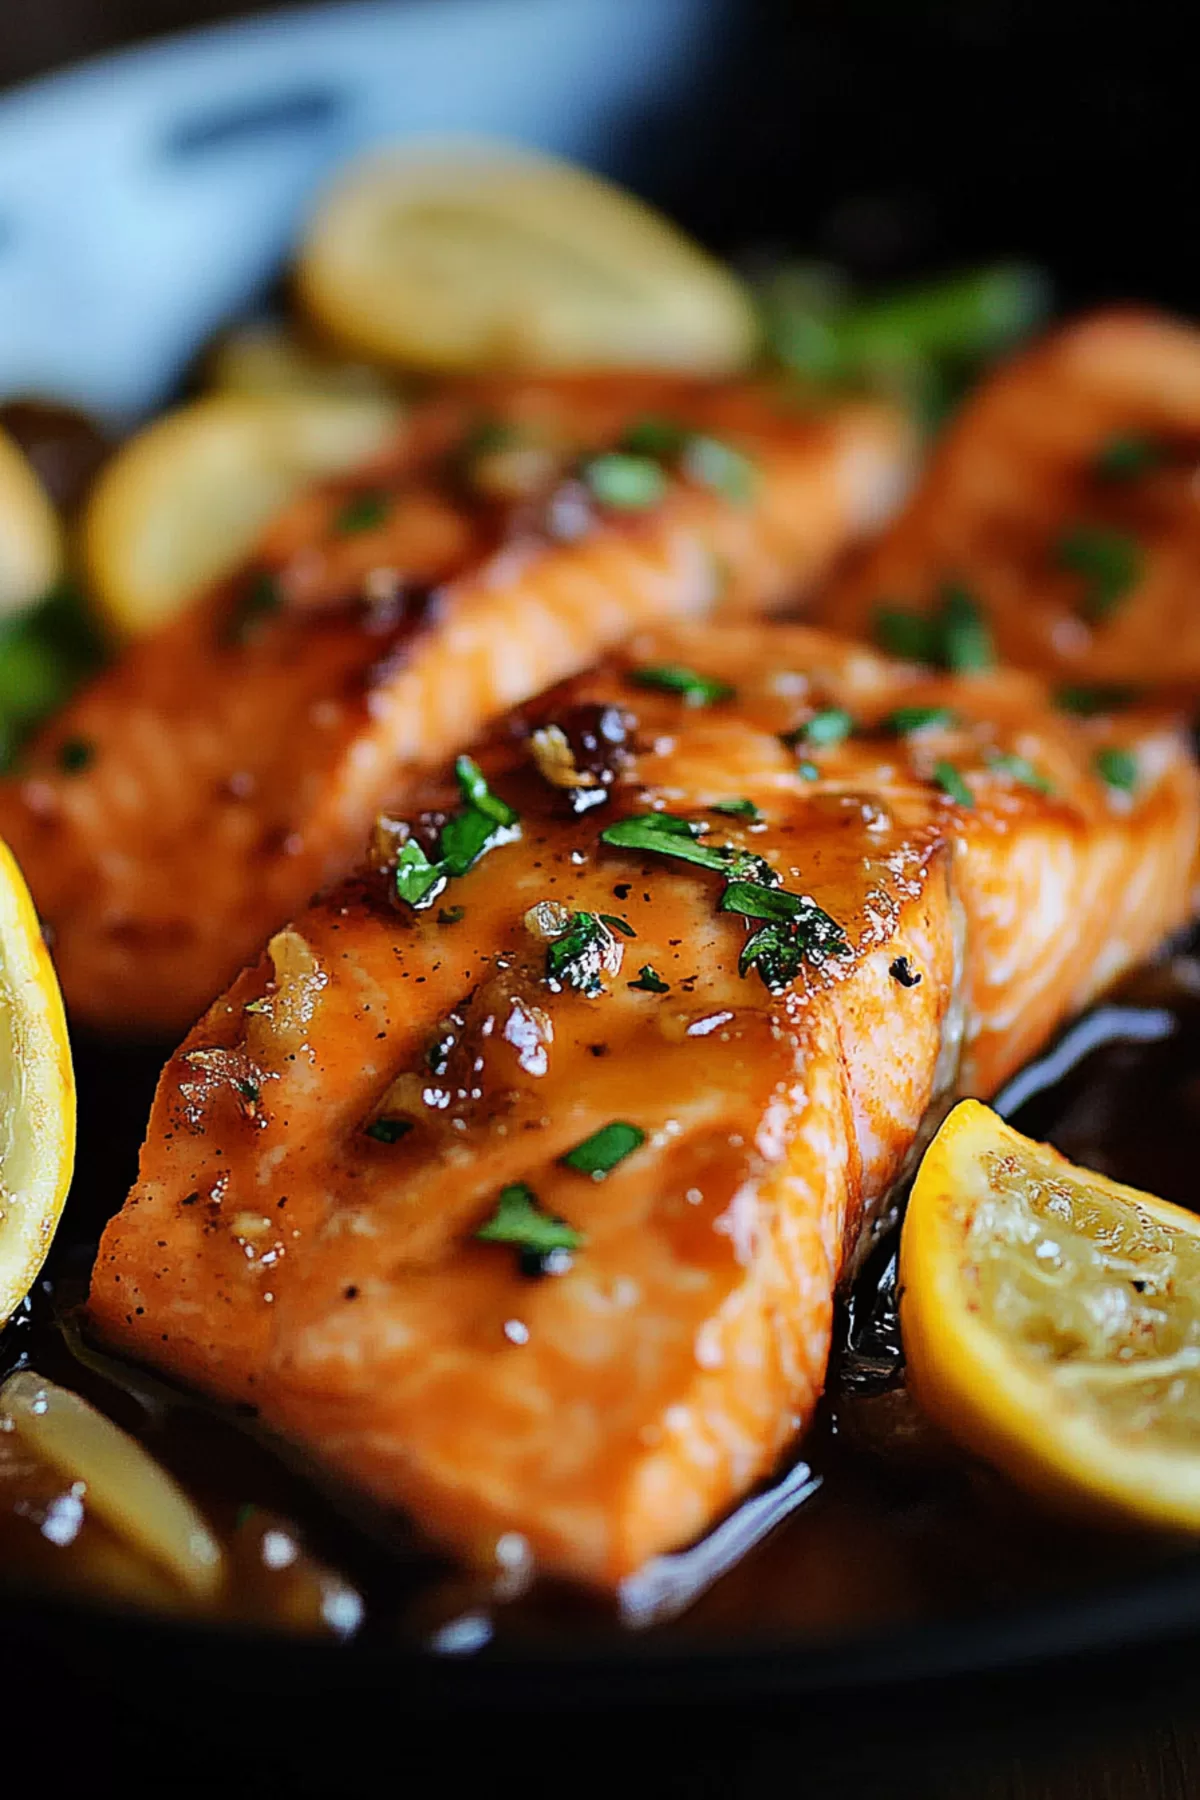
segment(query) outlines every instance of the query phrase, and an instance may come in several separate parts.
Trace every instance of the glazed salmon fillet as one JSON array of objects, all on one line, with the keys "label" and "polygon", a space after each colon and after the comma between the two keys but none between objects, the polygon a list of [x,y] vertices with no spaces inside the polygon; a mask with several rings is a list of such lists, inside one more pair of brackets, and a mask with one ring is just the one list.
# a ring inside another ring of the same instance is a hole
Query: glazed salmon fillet
[{"label": "glazed salmon fillet", "polygon": [[943,439],[914,497],[882,538],[822,597],[821,621],[907,653],[920,650],[905,614],[934,614],[948,591],[964,590],[979,604],[1005,660],[1054,675],[1065,684],[1156,686],[1193,699],[1200,691],[1200,332],[1180,322],[1147,312],[1113,311],[1074,322],[993,374],[967,403]]},{"label": "glazed salmon fillet", "polygon": [[163,1071],[133,1193],[103,1235],[90,1293],[92,1326],[124,1352],[257,1414],[333,1474],[414,1516],[434,1539],[479,1564],[522,1542],[538,1566],[603,1588],[697,1535],[770,1468],[811,1415],[824,1381],[835,1289],[942,1107],[958,1092],[988,1095],[1069,1015],[1186,921],[1200,786],[1183,734],[1165,712],[1086,721],[1054,711],[1032,676],[941,677],[800,626],[683,627],[646,638],[505,719],[479,751],[375,828],[370,865],[300,913],[197,1025]]},{"label": "glazed salmon fillet", "polygon": [[634,378],[479,386],[432,399],[416,410],[393,454],[355,478],[308,493],[269,529],[251,566],[161,632],[139,643],[65,709],[30,750],[20,776],[0,784],[0,833],[15,849],[51,933],[68,1007],[79,1024],[144,1036],[177,1036],[310,893],[350,868],[377,809],[401,800],[419,768],[437,764],[506,708],[585,665],[632,630],[671,616],[767,609],[805,590],[852,538],[886,517],[905,483],[914,448],[907,423],[890,408],[855,403],[802,411],[770,387]]}]

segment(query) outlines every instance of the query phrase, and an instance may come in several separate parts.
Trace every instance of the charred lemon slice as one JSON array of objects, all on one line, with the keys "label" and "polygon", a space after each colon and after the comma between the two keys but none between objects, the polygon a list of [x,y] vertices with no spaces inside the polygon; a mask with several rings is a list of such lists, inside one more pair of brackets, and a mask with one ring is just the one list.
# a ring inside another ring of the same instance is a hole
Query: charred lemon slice
[{"label": "charred lemon slice", "polygon": [[925,1154],[913,1191],[902,1235],[900,1319],[911,1385],[920,1404],[953,1436],[1033,1492],[1081,1507],[1175,1528],[1200,1529],[1200,1220],[1189,1212],[1071,1164],[1052,1149],[1023,1137],[985,1106],[970,1100],[957,1106]]},{"label": "charred lemon slice", "polygon": [[73,1167],[75,1138],[75,1088],[63,1006],[58,984],[25,882],[7,847],[0,843],[0,1325],[30,1289],[46,1255],[64,1205]]},{"label": "charred lemon slice", "polygon": [[300,299],[319,326],[350,350],[396,365],[434,371],[658,369],[716,375],[738,369],[751,355],[758,331],[751,299],[735,277],[649,206],[579,167],[504,145],[466,140],[409,145],[361,163],[336,184],[318,210],[301,249],[297,275]]},{"label": "charred lemon slice", "polygon": [[63,566],[63,533],[56,511],[23,452],[7,433],[0,429],[0,618],[17,613],[46,594],[60,578]]},{"label": "charred lemon slice", "polygon": [[115,631],[129,637],[155,629],[243,560],[272,516],[310,482],[366,462],[395,435],[402,417],[398,401],[390,398],[300,394],[211,394],[161,418],[130,440],[102,471],[81,521],[85,569],[96,602]]}]

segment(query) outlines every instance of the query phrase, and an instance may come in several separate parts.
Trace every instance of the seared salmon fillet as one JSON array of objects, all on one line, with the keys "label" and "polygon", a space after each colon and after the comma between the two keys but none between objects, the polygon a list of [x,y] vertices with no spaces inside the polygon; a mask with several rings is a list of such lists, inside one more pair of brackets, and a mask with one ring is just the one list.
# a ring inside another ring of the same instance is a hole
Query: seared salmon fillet
[{"label": "seared salmon fillet", "polygon": [[835,1286],[920,1143],[923,1125],[958,1091],[989,1095],[1055,1026],[1187,919],[1200,786],[1183,734],[1167,713],[1088,721],[1053,711],[1036,679],[1009,672],[949,679],[801,626],[695,626],[644,638],[502,721],[479,752],[376,826],[370,865],[301,912],[197,1025],[163,1071],[132,1196],[104,1233],[90,1289],[91,1322],[123,1351],[258,1414],[336,1474],[414,1515],[434,1538],[479,1562],[518,1534],[540,1566],[604,1587],[699,1533],[766,1471],[810,1416],[825,1377]]},{"label": "seared salmon fillet", "polygon": [[948,591],[965,590],[981,607],[1003,658],[1056,676],[1064,683],[1157,686],[1194,698],[1200,690],[1200,527],[1200,332],[1181,322],[1147,312],[1113,311],[1072,323],[990,376],[946,433],[913,499],[881,539],[821,598],[821,621],[907,652],[920,650],[904,614],[934,612]]},{"label": "seared salmon fillet", "polygon": [[437,764],[505,708],[584,666],[631,630],[667,617],[773,607],[809,586],[852,538],[883,519],[903,488],[914,445],[904,419],[888,408],[858,403],[802,411],[769,386],[700,384],[656,377],[478,386],[435,398],[417,409],[393,455],[354,478],[307,493],[269,529],[251,566],[161,632],[140,642],[65,709],[30,750],[20,777],[0,784],[0,834],[12,844],[51,932],[68,1007],[78,1023],[140,1035],[178,1035],[314,890],[350,868],[377,809],[401,799],[419,767]]}]

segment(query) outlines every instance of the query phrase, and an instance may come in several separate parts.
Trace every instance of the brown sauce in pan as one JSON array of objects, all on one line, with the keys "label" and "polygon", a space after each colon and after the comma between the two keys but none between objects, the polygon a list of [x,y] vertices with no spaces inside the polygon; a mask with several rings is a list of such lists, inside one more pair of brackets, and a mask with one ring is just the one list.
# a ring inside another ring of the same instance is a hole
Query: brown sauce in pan
[{"label": "brown sauce in pan", "polygon": [[[932,1435],[906,1397],[894,1306],[894,1238],[874,1251],[842,1311],[827,1400],[794,1465],[695,1550],[659,1563],[631,1586],[619,1607],[543,1584],[522,1587],[511,1570],[493,1579],[459,1571],[425,1548],[409,1526],[326,1490],[311,1472],[257,1435],[254,1422],[189,1399],[79,1343],[68,1314],[82,1295],[99,1229],[126,1191],[155,1073],[155,1058],[83,1044],[77,1048],[82,1103],[79,1172],[64,1226],[35,1295],[0,1339],[0,1376],[22,1363],[84,1394],[135,1435],[185,1484],[229,1548],[234,1573],[225,1616],[300,1630],[425,1646],[444,1654],[470,1654],[493,1642],[539,1646],[618,1638],[630,1628],[697,1644],[768,1638],[823,1640],[898,1625],[977,1617],[1110,1584],[1179,1554],[1179,1542],[1136,1532],[1100,1532],[1048,1514]],[[1140,975],[1068,1033],[1058,1049],[1011,1084],[1013,1122],[1082,1162],[1184,1205],[1193,1204],[1200,1114],[1200,960],[1185,954]],[[6,1519],[0,1478],[0,1578],[104,1598],[104,1583],[33,1507]],[[270,1566],[275,1526],[302,1552],[285,1571]]]}]

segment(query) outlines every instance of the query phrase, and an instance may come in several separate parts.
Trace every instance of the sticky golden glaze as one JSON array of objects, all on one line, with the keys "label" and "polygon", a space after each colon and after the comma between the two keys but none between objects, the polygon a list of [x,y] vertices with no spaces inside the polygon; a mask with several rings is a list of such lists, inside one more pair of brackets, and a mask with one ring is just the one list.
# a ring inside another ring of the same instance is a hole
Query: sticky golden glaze
[{"label": "sticky golden glaze", "polygon": [[[355,479],[307,494],[269,528],[254,564],[275,573],[284,604],[229,641],[244,575],[129,652],[60,714],[32,748],[20,776],[0,783],[0,832],[14,847],[54,936],[58,966],[73,1018],[104,1030],[171,1036],[185,1029],[282,920],[351,865],[377,808],[402,798],[420,766],[436,765],[507,707],[580,668],[631,630],[672,616],[760,610],[802,591],[853,537],[882,519],[902,488],[913,450],[906,424],[890,409],[855,404],[802,414],[765,388],[701,385],[648,377],[465,388],[419,407],[395,453]],[[446,457],[482,416],[534,428],[550,450],[605,446],[644,413],[662,414],[740,446],[758,467],[756,497],[745,506],[681,478],[649,513],[591,512],[555,538],[534,519],[535,507],[498,508],[446,476]],[[383,522],[347,533],[337,522],[352,492],[395,497]],[[95,747],[89,767],[66,773],[57,762],[62,745],[77,738]],[[373,580],[379,604],[364,608],[358,598]]]},{"label": "sticky golden glaze", "polygon": [[[1102,313],[1069,325],[988,377],[944,436],[912,500],[881,539],[820,599],[819,619],[832,628],[868,636],[879,603],[926,610],[947,580],[963,582],[986,610],[1003,659],[1071,681],[1161,686],[1194,700],[1200,679],[1200,332],[1166,317],[1133,310]],[[1112,530],[1134,541],[1137,575],[1103,619],[1088,620],[1086,580],[1060,558],[1060,540],[1078,527]],[[1097,460],[1116,439],[1141,439],[1162,455],[1159,464],[1123,480],[1097,472]]]},{"label": "sticky golden glaze", "polygon": [[[356,876],[308,908],[198,1024],[163,1072],[134,1192],[105,1233],[92,1280],[91,1320],[122,1349],[223,1398],[247,1403],[337,1474],[412,1512],[437,1540],[484,1562],[501,1533],[520,1532],[542,1565],[597,1585],[613,1585],[651,1555],[690,1540],[763,1474],[809,1417],[824,1380],[836,1281],[940,1100],[957,1088],[989,1093],[1070,1009],[1186,919],[1200,789],[1183,737],[1165,714],[1085,722],[1052,712],[1032,677],[934,677],[804,627],[694,626],[636,641],[621,656],[543,696],[500,726],[478,755],[494,790],[521,812],[520,840],[492,848],[424,912],[391,900],[385,873]],[[718,909],[720,875],[599,842],[614,817],[660,807],[708,823],[705,841],[751,848],[838,921],[851,945],[776,994],[737,965],[747,923]],[[600,705],[624,708],[636,723],[607,801],[578,817],[534,765],[531,731],[554,722],[569,734]],[[633,930],[597,997],[553,987],[526,913],[542,900],[622,918]],[[474,1239],[505,1184],[520,1181],[587,1238],[568,1272],[528,1279],[511,1248]],[[701,710],[632,682],[629,668],[666,659],[736,684],[737,696]],[[633,1122],[647,1141],[600,1182],[562,1166],[562,1155],[614,1119]],[[861,731],[834,748],[795,752],[779,736],[833,705],[851,710]],[[1095,749],[1118,741],[1134,749],[1142,773],[1133,798],[1111,791],[1092,772]],[[957,722],[903,739],[877,728],[895,706],[952,706]],[[1026,757],[1057,790],[1047,798],[984,761],[996,749]],[[928,774],[952,756],[975,796],[972,810],[952,802]],[[378,1143],[363,1128],[382,1113],[414,1121],[400,1142]],[[454,805],[452,783],[425,788],[411,808]],[[757,804],[756,824],[711,810],[730,797]],[[647,963],[670,985],[665,995],[630,986]],[[427,1054],[457,1010],[453,1046],[431,1065]],[[820,765],[816,781],[797,769],[798,753]]]}]

